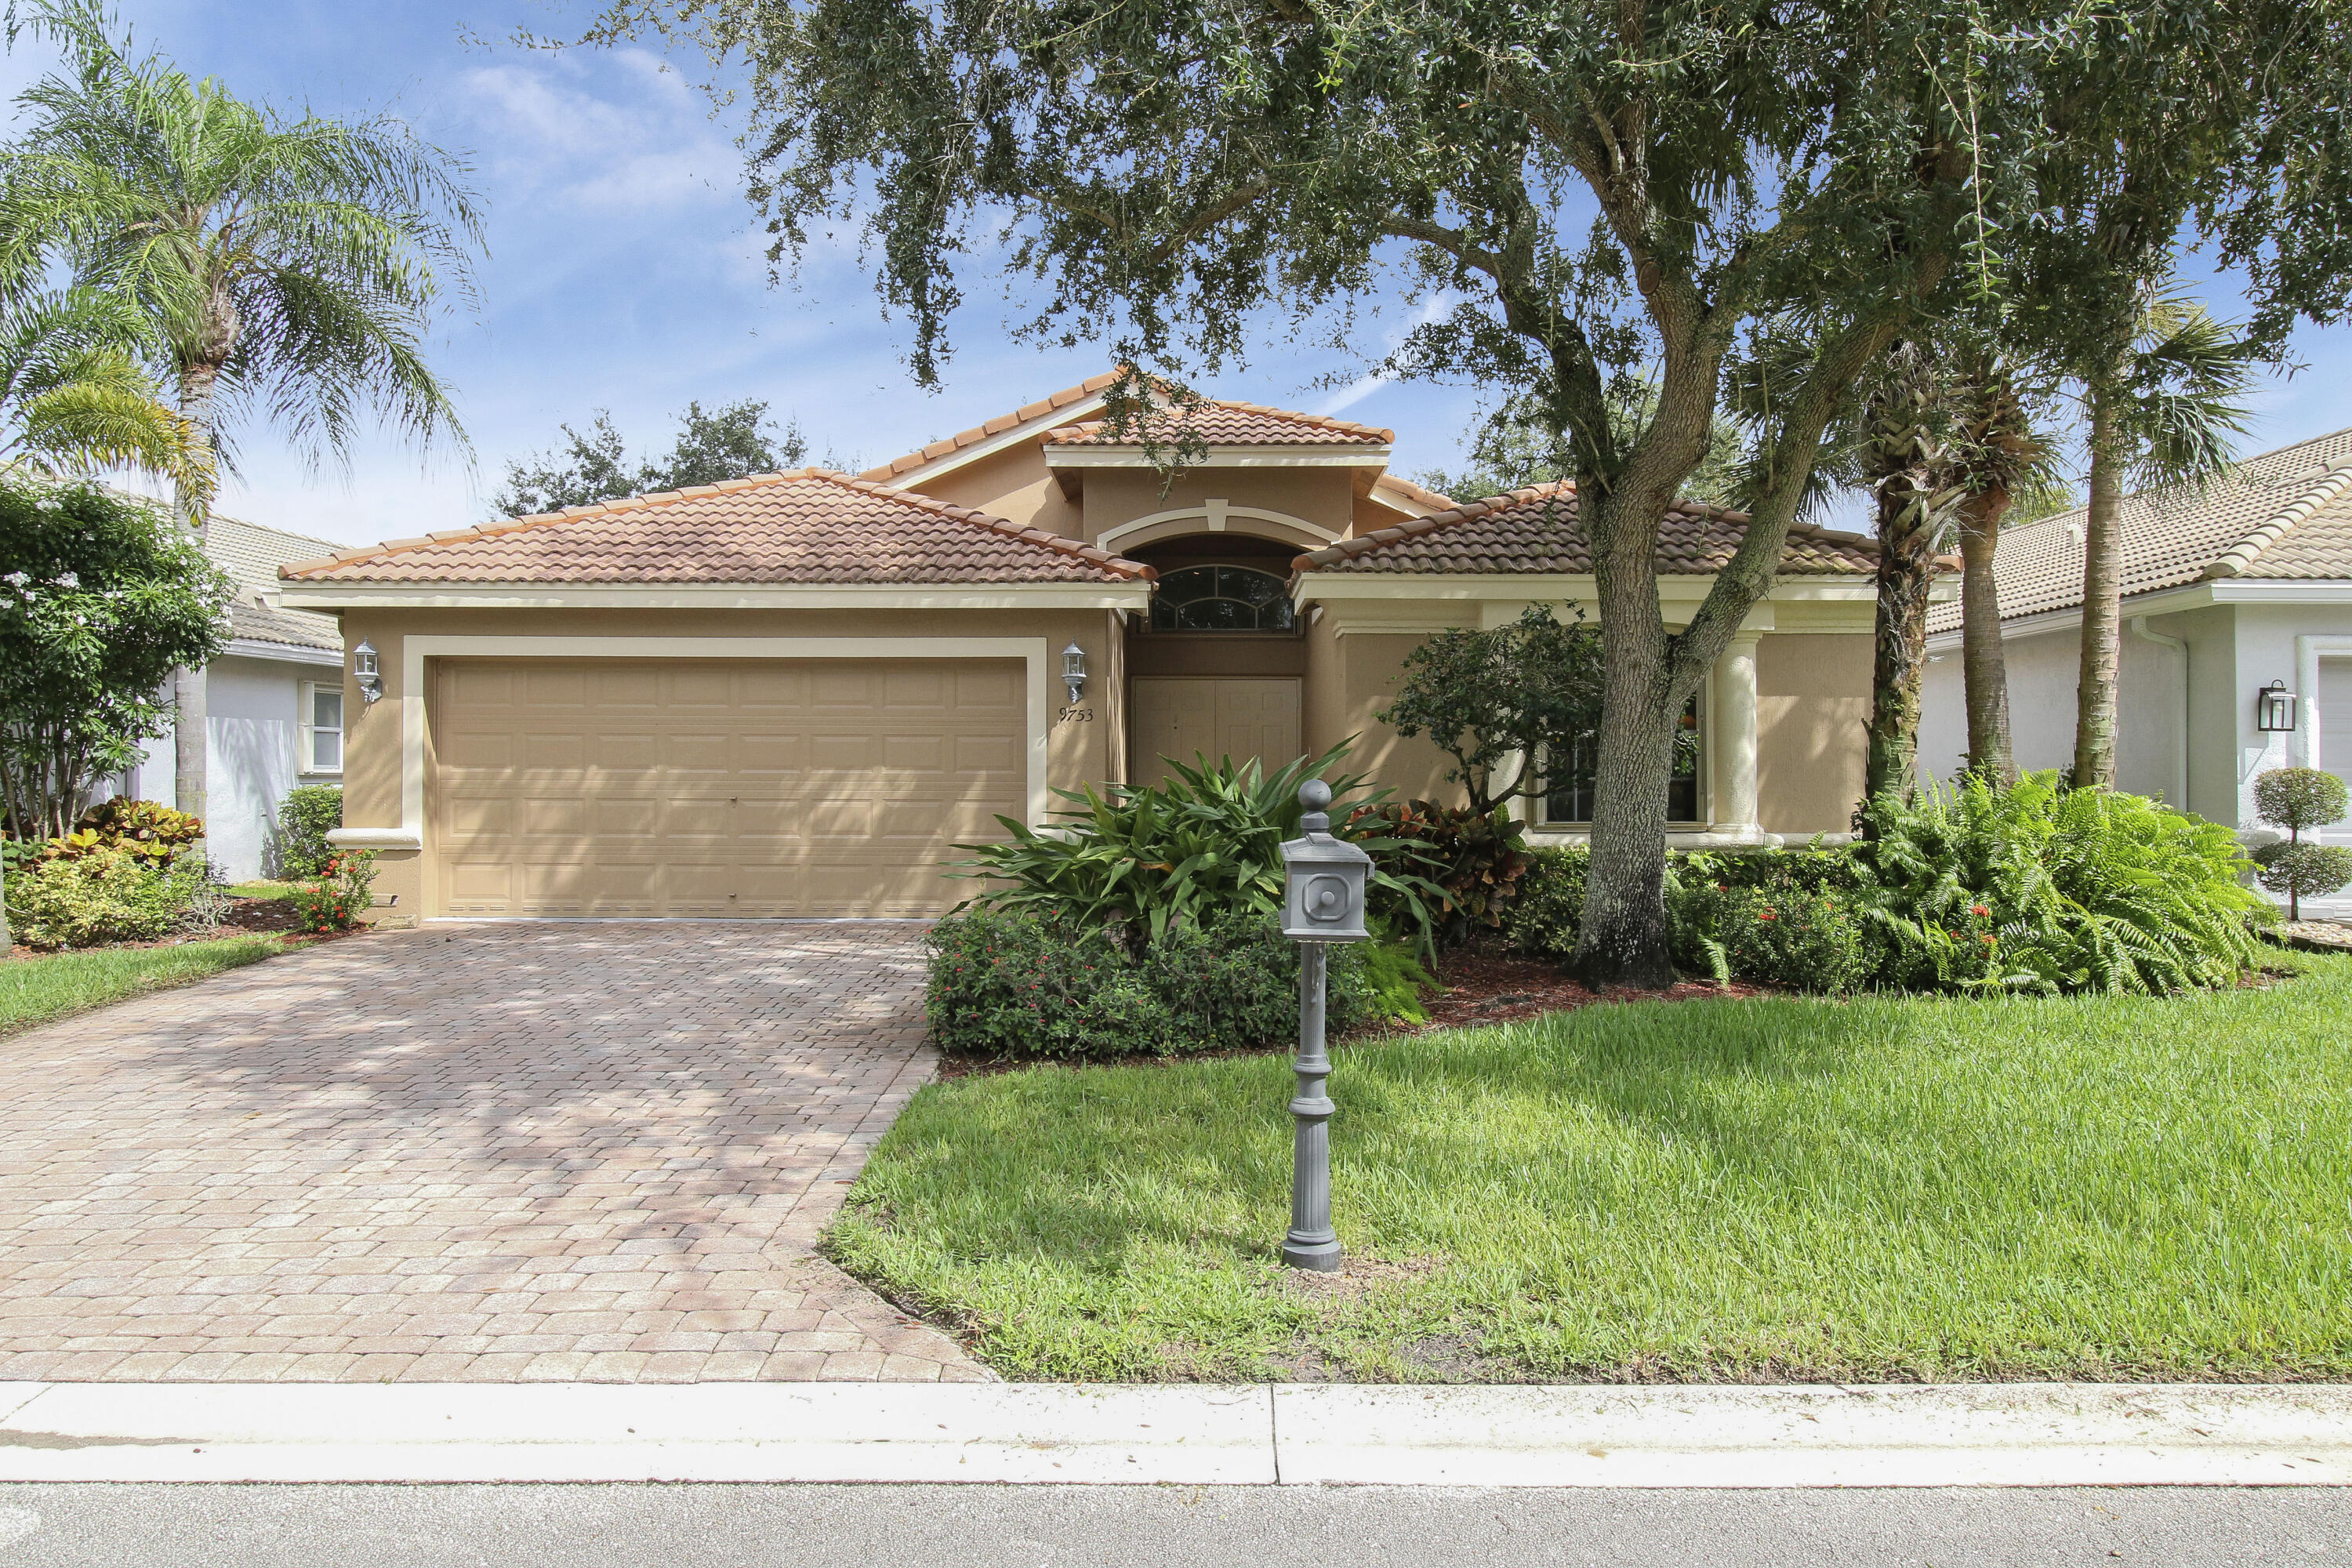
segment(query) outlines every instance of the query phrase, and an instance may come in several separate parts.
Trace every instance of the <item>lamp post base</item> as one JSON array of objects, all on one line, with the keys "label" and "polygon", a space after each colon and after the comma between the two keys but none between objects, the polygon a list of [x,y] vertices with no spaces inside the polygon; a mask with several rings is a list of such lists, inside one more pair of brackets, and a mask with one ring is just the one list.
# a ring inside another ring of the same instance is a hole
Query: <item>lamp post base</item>
[{"label": "lamp post base", "polygon": [[1340,1270],[1343,1254],[1341,1245],[1334,1235],[1319,1238],[1291,1237],[1286,1238],[1281,1256],[1286,1267],[1316,1272],[1336,1272]]}]

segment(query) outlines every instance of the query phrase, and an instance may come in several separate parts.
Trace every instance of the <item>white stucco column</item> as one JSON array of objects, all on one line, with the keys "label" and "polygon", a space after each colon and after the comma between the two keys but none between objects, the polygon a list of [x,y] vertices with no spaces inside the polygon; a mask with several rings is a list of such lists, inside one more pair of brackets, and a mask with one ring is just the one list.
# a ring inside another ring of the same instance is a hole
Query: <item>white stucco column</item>
[{"label": "white stucco column", "polygon": [[1760,631],[1737,632],[1714,669],[1713,723],[1708,727],[1717,754],[1711,763],[1717,792],[1712,831],[1750,839],[1760,837],[1758,785],[1758,688],[1756,658]]}]

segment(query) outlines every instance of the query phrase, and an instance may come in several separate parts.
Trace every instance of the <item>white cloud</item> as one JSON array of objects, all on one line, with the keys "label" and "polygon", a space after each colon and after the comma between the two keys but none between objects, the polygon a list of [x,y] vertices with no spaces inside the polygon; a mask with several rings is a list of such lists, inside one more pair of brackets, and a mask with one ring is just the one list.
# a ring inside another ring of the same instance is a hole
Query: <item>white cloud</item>
[{"label": "white cloud", "polygon": [[[1441,290],[1430,297],[1404,323],[1391,329],[1385,336],[1386,349],[1391,352],[1402,343],[1413,331],[1452,311],[1459,298],[1448,290]],[[1326,416],[1335,416],[1393,382],[1397,377],[1382,370],[1364,374],[1313,411]]]}]

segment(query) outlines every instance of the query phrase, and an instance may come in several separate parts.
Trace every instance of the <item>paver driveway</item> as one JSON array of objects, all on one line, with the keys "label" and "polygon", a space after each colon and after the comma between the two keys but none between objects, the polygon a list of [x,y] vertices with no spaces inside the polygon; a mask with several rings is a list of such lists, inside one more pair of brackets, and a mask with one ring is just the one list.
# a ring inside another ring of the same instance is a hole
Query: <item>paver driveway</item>
[{"label": "paver driveway", "polygon": [[935,1063],[921,1037],[919,930],[908,925],[650,923],[434,925],[331,944],[0,1041],[0,1379],[659,1380],[989,1377],[950,1339],[906,1318],[811,1252],[870,1147]]}]

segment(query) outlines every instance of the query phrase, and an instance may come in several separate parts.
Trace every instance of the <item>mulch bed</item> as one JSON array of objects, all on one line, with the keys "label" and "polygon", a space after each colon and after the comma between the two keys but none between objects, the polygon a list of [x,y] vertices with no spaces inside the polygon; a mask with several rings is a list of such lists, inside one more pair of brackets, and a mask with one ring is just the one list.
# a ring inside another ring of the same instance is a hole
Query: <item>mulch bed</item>
[{"label": "mulch bed", "polygon": [[[1517,957],[1488,955],[1473,952],[1448,953],[1441,962],[1437,977],[1446,990],[1426,1000],[1427,1025],[1409,1026],[1411,1031],[1514,1022],[1603,1003],[1716,1000],[1778,994],[1773,988],[1744,982],[1685,981],[1660,992],[1614,988],[1597,992],[1566,976],[1551,963]],[[1360,1033],[1394,1032],[1396,1026],[1378,1026]]]},{"label": "mulch bed", "polygon": [[[279,934],[285,946],[306,946],[354,935],[367,928],[359,927],[351,931],[301,932],[299,917],[291,900],[266,899],[233,899],[219,926],[214,930],[183,931],[154,940],[105,944],[105,949],[82,949],[91,951],[155,948],[218,940],[242,934]],[[8,950],[11,959],[29,959],[51,956],[47,952],[19,945]]]}]

